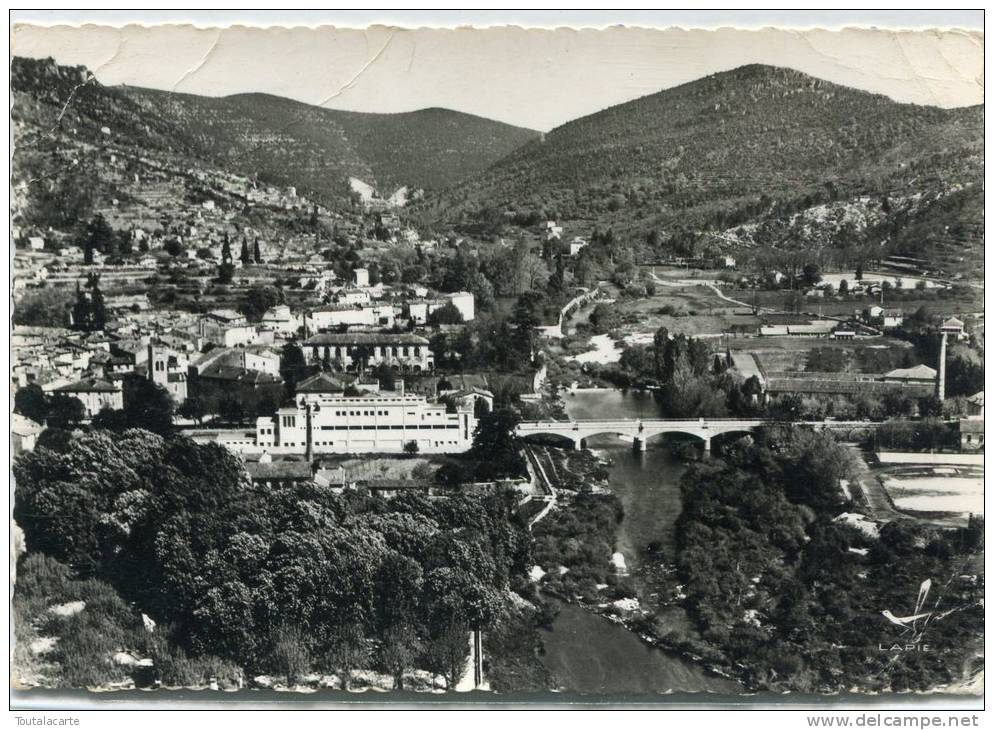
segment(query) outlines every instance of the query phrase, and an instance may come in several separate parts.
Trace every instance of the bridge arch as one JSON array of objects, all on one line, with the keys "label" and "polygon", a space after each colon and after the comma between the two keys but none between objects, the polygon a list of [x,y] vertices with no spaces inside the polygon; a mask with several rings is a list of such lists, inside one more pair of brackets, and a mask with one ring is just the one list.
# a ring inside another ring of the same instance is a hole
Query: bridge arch
[{"label": "bridge arch", "polygon": [[541,445],[541,444],[572,448],[579,450],[584,446],[582,437],[576,432],[570,431],[563,432],[550,430],[546,431],[519,433],[519,438],[527,443]]}]

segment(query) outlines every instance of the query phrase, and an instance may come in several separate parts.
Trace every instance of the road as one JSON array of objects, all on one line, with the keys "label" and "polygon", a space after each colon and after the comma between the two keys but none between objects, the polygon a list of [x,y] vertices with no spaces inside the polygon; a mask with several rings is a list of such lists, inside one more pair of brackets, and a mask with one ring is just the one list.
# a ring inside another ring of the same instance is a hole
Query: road
[{"label": "road", "polygon": [[868,517],[880,521],[886,521],[907,520],[911,518],[895,509],[880,479],[875,476],[866,462],[863,454],[859,447],[850,445],[851,450],[855,458],[858,472],[858,478],[867,508]]}]

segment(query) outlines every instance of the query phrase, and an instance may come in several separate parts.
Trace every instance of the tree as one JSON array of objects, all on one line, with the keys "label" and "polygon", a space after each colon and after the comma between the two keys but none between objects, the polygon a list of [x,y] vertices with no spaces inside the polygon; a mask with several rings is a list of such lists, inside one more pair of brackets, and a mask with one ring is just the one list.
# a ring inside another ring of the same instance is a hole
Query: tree
[{"label": "tree", "polygon": [[817,283],[821,280],[821,275],[819,266],[814,263],[809,263],[804,265],[803,269],[802,269],[805,282],[809,285],[813,285]]},{"label": "tree", "polygon": [[943,412],[943,404],[935,394],[918,399],[918,410],[920,415],[925,418],[934,417],[940,417]]},{"label": "tree", "polygon": [[447,689],[451,691],[455,688],[467,665],[469,656],[469,627],[462,623],[457,621],[451,621],[443,628],[429,637],[425,654],[425,661],[428,668],[434,674],[439,674],[444,677]]},{"label": "tree", "polygon": [[172,419],[174,408],[173,398],[165,388],[145,378],[130,378],[124,381],[124,410],[129,426],[136,428],[141,428],[165,436],[173,431]]},{"label": "tree", "polygon": [[90,328],[95,331],[100,331],[104,330],[107,320],[107,314],[105,302],[103,294],[95,280],[91,291],[90,308],[91,312],[90,319]]},{"label": "tree", "polygon": [[463,323],[463,316],[460,310],[451,302],[447,302],[445,305],[433,311],[428,315],[427,322],[431,326],[459,324]]},{"label": "tree", "polygon": [[419,446],[416,440],[411,440],[406,442],[403,447],[405,454],[413,456],[419,453]]},{"label": "tree", "polygon": [[72,308],[73,292],[65,287],[48,287],[30,290],[19,296],[14,306],[13,317],[13,323],[19,325],[50,327],[66,327],[69,322],[69,314]]},{"label": "tree", "polygon": [[114,235],[113,231],[102,214],[98,212],[89,222],[86,227],[83,238],[84,264],[91,265],[94,259],[94,251],[105,253],[110,251]]},{"label": "tree", "polygon": [[241,245],[240,260],[243,265],[249,265],[251,262],[251,258],[247,238],[243,236]]},{"label": "tree", "polygon": [[842,279],[839,284],[838,293],[840,297],[844,297],[848,295],[849,291],[849,285],[848,280]]},{"label": "tree", "polygon": [[263,264],[258,238],[255,238],[253,244],[253,257],[254,263],[259,264]]},{"label": "tree", "polygon": [[861,281],[863,278],[863,267],[861,262],[856,265],[854,277],[857,281]]},{"label": "tree", "polygon": [[260,321],[266,311],[280,303],[282,298],[279,290],[272,286],[256,286],[248,290],[239,305],[239,311],[251,321]]},{"label": "tree", "polygon": [[366,666],[371,656],[371,650],[368,642],[360,626],[354,622],[350,622],[333,629],[328,642],[327,660],[330,666],[338,675],[342,684],[342,689],[346,690],[350,688],[351,678],[353,671]]},{"label": "tree", "polygon": [[381,390],[388,390],[392,391],[396,389],[396,374],[390,366],[385,362],[380,362],[372,373],[379,383]]},{"label": "tree", "polygon": [[221,261],[222,266],[231,264],[233,260],[232,255],[229,237],[227,231],[224,235],[222,246]]},{"label": "tree", "polygon": [[619,310],[610,304],[602,303],[596,305],[589,315],[589,320],[596,333],[603,334],[612,331],[621,325],[621,318]]},{"label": "tree", "polygon": [[233,397],[226,397],[220,401],[218,408],[221,416],[225,421],[233,423],[241,423],[245,418],[246,413],[242,401]]},{"label": "tree", "polygon": [[508,477],[516,477],[525,473],[525,464],[514,432],[518,424],[518,417],[509,409],[496,409],[492,414],[478,421],[473,439],[472,456],[481,460],[477,470],[477,479],[486,480]]},{"label": "tree", "polygon": [[216,278],[216,282],[223,285],[230,284],[233,280],[235,270],[234,265],[229,262],[225,263],[220,263],[218,270],[218,275]]},{"label": "tree", "polygon": [[309,370],[302,349],[296,341],[289,341],[282,347],[280,359],[280,373],[286,386],[288,396],[292,398],[295,394],[296,383],[307,376]]},{"label": "tree", "polygon": [[207,405],[203,398],[199,396],[188,396],[179,407],[178,414],[184,418],[195,420],[198,424],[201,423],[207,412]]},{"label": "tree", "polygon": [[387,628],[383,633],[379,655],[380,662],[393,678],[393,688],[397,690],[404,690],[404,673],[411,669],[421,647],[421,643],[413,627],[409,624],[404,623]]},{"label": "tree", "polygon": [[64,429],[72,429],[81,423],[86,417],[86,410],[82,401],[75,397],[62,393],[56,393],[52,398],[49,405],[48,420],[50,427]]},{"label": "tree", "polygon": [[301,677],[309,671],[311,663],[311,658],[308,646],[308,636],[296,625],[281,627],[275,634],[271,658],[274,669],[281,675],[286,677],[287,685],[292,686],[297,685]]},{"label": "tree", "polygon": [[40,424],[44,424],[48,417],[50,408],[46,394],[38,384],[32,383],[17,390],[14,399],[14,411]]}]

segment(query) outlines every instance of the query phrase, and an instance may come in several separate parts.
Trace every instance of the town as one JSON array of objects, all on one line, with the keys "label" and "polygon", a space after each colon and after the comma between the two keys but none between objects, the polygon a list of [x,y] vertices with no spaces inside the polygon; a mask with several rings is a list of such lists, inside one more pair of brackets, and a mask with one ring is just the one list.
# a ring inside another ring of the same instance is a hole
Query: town
[{"label": "town", "polygon": [[[982,684],[984,361],[983,283],[969,257],[983,246],[983,226],[968,212],[979,189],[974,157],[920,161],[967,171],[919,180],[904,163],[797,191],[727,189],[668,172],[665,184],[588,172],[527,190],[558,167],[541,156],[570,140],[570,123],[533,144],[504,131],[527,162],[497,154],[442,187],[430,183],[448,170],[398,164],[397,178],[379,172],[308,165],[311,138],[233,125],[205,144],[198,116],[247,114],[221,100],[101,87],[86,69],[16,58],[15,134],[24,142],[12,193],[13,299],[11,394],[16,526],[20,532],[18,662],[31,686],[468,690],[663,693],[914,691]],[[877,602],[898,600],[940,574],[954,577],[940,590],[952,618],[939,626],[946,648],[917,662],[874,654],[879,635],[924,646],[927,624],[887,623]],[[718,110],[743,83],[778,105],[782,87],[826,105],[821,81],[784,69],[748,66],[696,82]],[[870,95],[828,84],[860,114]],[[91,646],[69,637],[77,623],[105,638]],[[491,150],[496,132],[488,128],[472,150]],[[53,98],[68,106],[52,128]],[[684,104],[680,87],[659,94]],[[853,657],[866,676],[845,673]],[[595,669],[614,660],[610,678]]]}]

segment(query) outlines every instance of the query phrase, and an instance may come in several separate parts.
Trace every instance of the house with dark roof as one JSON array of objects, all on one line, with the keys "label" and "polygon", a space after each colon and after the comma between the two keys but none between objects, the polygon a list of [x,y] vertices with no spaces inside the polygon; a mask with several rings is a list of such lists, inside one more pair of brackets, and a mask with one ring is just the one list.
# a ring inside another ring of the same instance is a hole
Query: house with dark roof
[{"label": "house with dark roof", "polygon": [[115,410],[123,410],[123,389],[119,383],[113,383],[97,378],[85,378],[78,381],[56,388],[53,392],[77,398],[81,401],[86,412],[87,417],[92,418],[105,407]]}]

